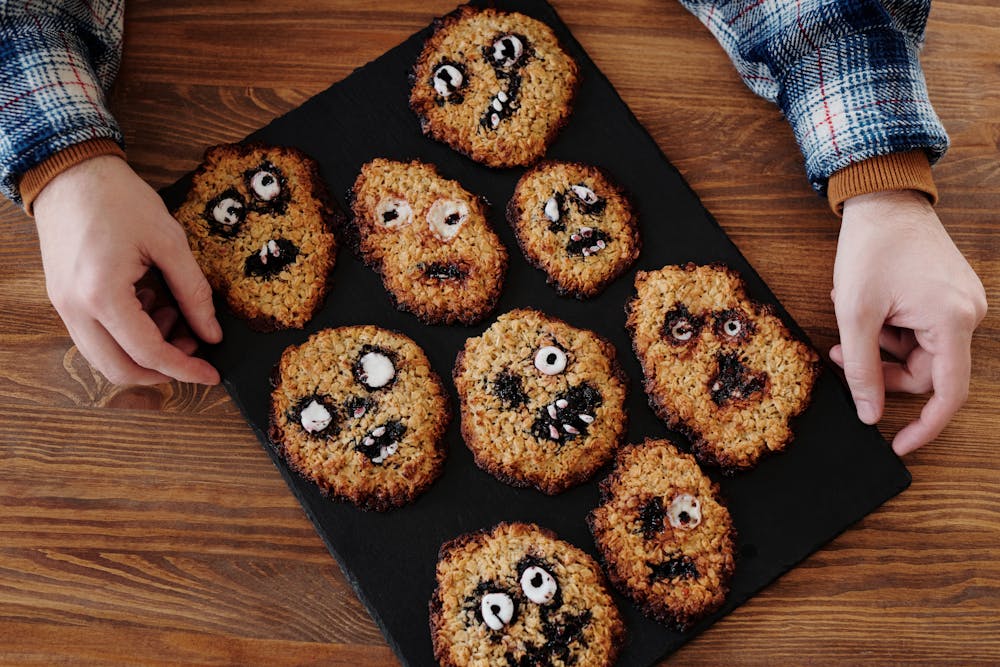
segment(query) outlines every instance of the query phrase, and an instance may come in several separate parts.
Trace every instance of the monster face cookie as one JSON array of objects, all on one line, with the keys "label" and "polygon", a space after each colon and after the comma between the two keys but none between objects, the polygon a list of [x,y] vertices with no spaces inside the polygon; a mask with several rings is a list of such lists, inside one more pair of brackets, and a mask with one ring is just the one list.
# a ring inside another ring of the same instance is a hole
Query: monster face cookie
[{"label": "monster face cookie", "polygon": [[588,517],[588,522],[612,583],[639,606],[647,616],[684,628],[723,604],[734,567],[734,532],[729,512],[720,502],[717,487],[702,473],[692,456],[678,452],[667,440],[649,440],[640,445],[627,446],[619,451],[613,472],[601,485],[602,502]]},{"label": "monster face cookie", "polygon": [[326,493],[364,508],[382,511],[408,503],[425,490],[440,474],[446,454],[442,440],[450,415],[445,391],[422,350],[406,336],[372,326],[356,326],[318,331],[303,344],[285,349],[278,366],[271,401],[270,438],[292,467],[316,483]]},{"label": "monster face cookie", "polygon": [[174,214],[187,233],[191,250],[214,290],[222,294],[232,311],[260,330],[303,327],[321,305],[335,260],[336,244],[331,224],[335,214],[315,163],[297,149],[257,145],[220,145],[207,149],[202,166],[195,172],[187,199]]},{"label": "monster face cookie", "polygon": [[486,220],[481,199],[467,192],[458,182],[441,177],[433,166],[415,161],[406,163],[377,158],[364,166],[353,187],[353,230],[358,248],[365,262],[376,269],[399,308],[413,313],[426,323],[476,323],[491,310],[499,297],[507,262],[506,250]]},{"label": "monster face cookie", "polygon": [[625,432],[625,382],[612,345],[592,332],[579,329],[534,310],[515,310],[503,315],[479,337],[469,339],[458,358],[453,374],[460,399],[463,436],[479,467],[512,486],[531,486],[547,494],[557,494],[588,479],[599,467],[609,461]]},{"label": "monster face cookie", "polygon": [[436,22],[434,33],[427,41],[412,74],[410,106],[419,117],[425,134],[488,166],[501,167],[532,164],[541,157],[569,116],[578,81],[578,66],[562,49],[554,33],[547,25],[521,14],[463,6]]},{"label": "monster face cookie", "polygon": [[557,665],[585,667],[602,667],[614,664],[624,637],[624,624],[605,584],[603,575],[592,558],[572,545],[557,539],[553,533],[532,524],[502,523],[491,529],[463,535],[441,546],[436,572],[436,587],[430,603],[430,623],[435,659],[445,667],[520,667],[530,665]]},{"label": "monster face cookie", "polygon": [[507,217],[529,262],[543,271],[560,292],[582,298],[595,295],[632,265],[640,251],[638,228],[631,204],[623,191],[601,169],[577,163],[545,162],[524,173],[507,208]]},{"label": "monster face cookie", "polygon": [[671,426],[688,434],[698,459],[730,470],[750,468],[767,452],[782,450],[792,436],[788,421],[806,408],[819,367],[818,355],[806,344],[795,339],[771,308],[748,300],[740,276],[722,265],[668,266],[653,272],[639,272],[635,281],[637,295],[629,305],[627,324],[645,376],[645,387],[652,406]]}]

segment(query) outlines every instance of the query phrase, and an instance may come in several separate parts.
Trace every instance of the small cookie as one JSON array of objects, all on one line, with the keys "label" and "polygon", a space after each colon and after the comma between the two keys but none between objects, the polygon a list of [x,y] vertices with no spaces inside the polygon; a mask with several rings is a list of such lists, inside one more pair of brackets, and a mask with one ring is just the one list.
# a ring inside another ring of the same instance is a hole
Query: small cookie
[{"label": "small cookie", "polygon": [[820,365],[818,355],[810,346],[794,338],[771,307],[748,300],[740,275],[720,264],[699,266],[691,264],[636,274],[637,296],[629,303],[627,325],[645,376],[645,389],[657,414],[674,428],[688,435],[698,460],[730,470],[752,468],[765,453],[782,450],[793,436],[788,421],[807,407]]},{"label": "small cookie", "polygon": [[668,440],[648,440],[642,444],[623,447],[619,452],[611,475],[601,483],[602,503],[589,514],[588,523],[612,583],[642,609],[643,613],[661,622],[675,625],[682,630],[723,605],[734,568],[735,533],[729,512],[720,500],[718,487],[700,469],[692,456],[679,452]]},{"label": "small cookie", "polygon": [[275,387],[271,395],[270,438],[292,468],[318,485],[324,493],[367,509],[382,511],[409,503],[429,487],[441,472],[446,453],[442,439],[450,417],[449,403],[440,379],[431,368],[423,351],[408,337],[373,326],[352,326],[318,331],[303,344],[285,349],[276,370]]},{"label": "small cookie", "polygon": [[484,206],[480,198],[469,193],[458,182],[441,177],[434,166],[416,161],[405,163],[379,158],[363,166],[352,190],[353,233],[358,250],[365,262],[380,273],[384,285],[400,309],[411,312],[428,324],[472,324],[482,319],[495,305],[500,293],[508,259],[505,248],[485,218]]},{"label": "small cookie", "polygon": [[592,332],[576,328],[534,310],[526,309],[505,313],[479,337],[468,339],[456,362],[453,374],[461,405],[462,434],[479,467],[508,484],[519,487],[531,486],[547,494],[557,494],[588,479],[611,458],[624,435],[626,383],[612,344]]},{"label": "small cookie", "polygon": [[315,162],[296,148],[231,144],[207,148],[202,165],[195,173],[186,201],[173,213],[186,231],[192,252],[213,289],[222,294],[231,310],[255,329],[266,331],[288,328],[302,328],[322,305],[336,257],[336,243],[332,228],[336,213]]},{"label": "small cookie", "polygon": [[568,118],[579,80],[579,70],[572,58],[563,50],[550,27],[523,14],[503,12],[490,8],[481,9],[465,5],[436,21],[434,33],[426,42],[411,75],[410,107],[420,118],[423,133],[492,168],[532,164],[542,156]]},{"label": "small cookie", "polygon": [[637,223],[632,205],[622,189],[600,168],[579,163],[546,161],[526,172],[519,181],[507,209],[507,219],[514,229],[520,246],[529,262],[546,273],[549,284],[554,284],[560,293],[582,298],[596,295],[631,266],[639,255],[640,243]]},{"label": "small cookie", "polygon": [[465,534],[442,545],[436,570],[436,587],[430,602],[430,625],[435,659],[444,667],[564,665],[599,667],[613,664],[623,643],[625,627],[597,563],[583,551],[557,538],[551,531],[526,523],[501,523],[492,529]]}]

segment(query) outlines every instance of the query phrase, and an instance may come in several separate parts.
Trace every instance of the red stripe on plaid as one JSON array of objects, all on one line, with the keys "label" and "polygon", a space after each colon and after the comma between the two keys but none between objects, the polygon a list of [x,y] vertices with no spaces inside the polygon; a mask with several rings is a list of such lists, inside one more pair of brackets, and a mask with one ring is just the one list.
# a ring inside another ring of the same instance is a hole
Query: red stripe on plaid
[{"label": "red stripe on plaid", "polygon": [[744,8],[734,17],[727,22],[728,25],[731,25],[748,13],[752,10],[764,3],[767,0],[756,0],[753,4]]},{"label": "red stripe on plaid", "polygon": [[801,18],[801,0],[796,0],[796,6],[797,14],[796,19],[799,30],[803,37],[812,49],[816,51],[817,57],[817,63],[820,91],[825,114],[825,119],[816,125],[825,123],[828,125],[830,136],[836,155],[840,157],[840,152],[836,137],[835,129],[826,94],[823,70],[823,62],[822,51],[815,44],[804,27]]},{"label": "red stripe on plaid", "polygon": [[67,41],[64,33],[60,32],[60,37],[66,50],[69,64],[77,81],[81,86],[87,101],[99,116],[103,116],[103,110],[100,105],[95,102],[83,82],[76,64],[76,52],[72,49]]},{"label": "red stripe on plaid", "polygon": [[95,84],[84,82],[72,82],[59,81],[39,86],[14,97],[0,105],[0,112],[8,107],[21,100],[43,90],[58,87],[79,86],[85,89],[88,88],[98,89]]},{"label": "red stripe on plaid", "polygon": [[[852,107],[852,111],[860,111],[873,106],[878,106],[888,104],[925,104],[927,100],[903,98],[889,98],[891,99],[876,100],[870,103]],[[842,112],[830,114],[829,118],[831,119],[841,115],[846,115],[847,109]],[[814,129],[826,123],[828,119],[826,118],[813,125]]]}]

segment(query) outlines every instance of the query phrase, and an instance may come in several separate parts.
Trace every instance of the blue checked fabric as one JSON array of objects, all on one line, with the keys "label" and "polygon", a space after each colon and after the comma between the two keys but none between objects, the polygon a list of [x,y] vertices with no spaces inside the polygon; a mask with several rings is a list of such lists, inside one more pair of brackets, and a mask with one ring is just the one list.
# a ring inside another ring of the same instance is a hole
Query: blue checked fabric
[{"label": "blue checked fabric", "polygon": [[117,73],[120,62],[123,27],[124,0],[0,0],[0,193],[20,205],[20,196],[15,183],[19,176],[58,151],[89,139],[109,138],[123,145],[123,138],[118,125],[108,110],[105,95]]},{"label": "blue checked fabric", "polygon": [[806,173],[815,191],[824,195],[830,175],[847,166],[880,155],[924,149],[933,164],[948,148],[948,137],[928,99],[926,83],[918,60],[931,0],[680,0],[716,37],[730,57],[746,84],[757,94],[778,105],[791,125],[805,160]]}]

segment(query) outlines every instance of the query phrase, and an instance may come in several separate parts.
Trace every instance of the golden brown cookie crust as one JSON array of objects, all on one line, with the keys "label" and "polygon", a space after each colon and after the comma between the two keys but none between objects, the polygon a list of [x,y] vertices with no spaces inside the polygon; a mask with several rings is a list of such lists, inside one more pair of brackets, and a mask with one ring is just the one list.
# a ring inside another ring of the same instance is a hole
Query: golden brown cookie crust
[{"label": "golden brown cookie crust", "polygon": [[[793,437],[788,421],[808,407],[813,385],[821,367],[817,353],[805,343],[795,339],[773,309],[748,299],[741,276],[721,264],[700,265],[690,264],[636,274],[636,295],[627,306],[627,326],[644,373],[646,393],[655,412],[673,428],[688,435],[698,460],[731,471],[753,467],[763,455],[783,450]],[[723,327],[732,325],[738,335],[730,336]]]},{"label": "golden brown cookie crust", "polygon": [[[193,176],[191,188],[185,201],[173,214],[186,231],[192,252],[213,288],[224,298],[229,308],[256,330],[267,331],[288,328],[302,328],[320,308],[330,285],[337,249],[333,228],[340,216],[331,199],[315,162],[298,149],[255,144],[219,144],[207,149],[202,163]],[[269,242],[280,238],[295,247],[296,259],[278,273],[268,276],[248,274],[247,261]],[[249,181],[250,174],[265,163],[277,167],[283,180],[281,193],[273,203],[263,202],[254,197]],[[244,204],[245,220],[220,234],[222,227],[214,222],[209,208],[227,193],[234,193]]]},{"label": "golden brown cookie crust", "polygon": [[[325,494],[370,510],[383,511],[407,504],[426,490],[441,473],[447,451],[442,439],[451,416],[446,391],[419,346],[402,334],[367,325],[322,330],[312,335],[304,344],[286,348],[276,369],[270,414],[270,440],[294,470],[316,483]],[[391,359],[394,374],[387,385],[375,389],[364,384],[360,359],[372,351]],[[333,417],[329,428],[310,433],[304,426],[303,409],[312,401],[318,401]],[[379,446],[389,446],[390,453],[381,450]],[[371,446],[365,446],[366,438],[372,438]]]},{"label": "golden brown cookie crust", "polygon": [[[564,50],[550,26],[522,14],[503,12],[491,8],[481,9],[465,5],[435,21],[434,32],[427,41],[411,75],[410,107],[419,117],[423,133],[490,167],[527,166],[541,158],[569,117],[580,78],[579,67]],[[506,35],[515,35],[523,48],[516,62],[507,67],[495,68],[491,58],[494,42]],[[445,63],[461,69],[463,84],[446,98],[434,86],[435,71]],[[490,119],[495,101],[500,107],[498,125],[493,129]],[[504,103],[497,102],[499,91],[504,93]]]},{"label": "golden brown cookie crust", "polygon": [[[616,358],[614,347],[602,337],[531,309],[519,309],[504,314],[480,336],[468,339],[457,359],[453,375],[460,401],[463,437],[478,466],[511,486],[530,486],[552,496],[585,481],[610,460],[625,434],[627,417],[624,407],[628,384]],[[535,366],[536,355],[546,346],[557,346],[565,355],[565,370],[549,376]],[[560,407],[559,400],[567,400],[567,405]]]},{"label": "golden brown cookie crust", "polygon": [[[588,522],[610,580],[616,588],[636,603],[647,616],[683,629],[720,607],[724,602],[735,566],[734,550],[735,533],[729,513],[721,499],[718,488],[700,469],[692,456],[680,452],[667,440],[647,440],[640,445],[630,445],[619,450],[612,473],[601,484],[602,503],[589,514]],[[697,508],[692,510],[691,497],[697,500]]]},{"label": "golden brown cookie crust", "polygon": [[[533,524],[501,523],[493,528],[463,535],[442,545],[436,570],[436,587],[430,602],[430,626],[435,658],[439,664],[448,667],[491,667],[542,664],[600,667],[614,664],[624,640],[625,627],[598,565],[589,555],[569,543],[559,540],[554,533]],[[533,603],[523,591],[520,581],[524,568],[532,565],[542,567],[554,577],[558,588],[551,601],[544,604]],[[480,600],[490,592],[501,592],[509,596],[515,608],[509,623],[497,630],[491,629],[483,619]]]},{"label": "golden brown cookie crust", "polygon": [[[508,259],[507,251],[485,218],[485,205],[480,198],[469,193],[456,181],[443,178],[432,165],[414,160],[407,163],[379,158],[364,165],[352,189],[352,218],[350,234],[358,252],[366,264],[377,271],[398,308],[412,313],[427,324],[472,324],[478,322],[492,310],[500,296]],[[431,225],[444,202],[462,202],[469,214],[453,237],[443,239],[440,228]],[[389,201],[404,201],[410,210],[405,218],[399,214],[400,206],[391,209],[395,217],[389,227],[380,221],[388,210]],[[457,277],[448,277],[452,267]]]},{"label": "golden brown cookie crust", "polygon": [[[559,293],[581,298],[592,297],[627,270],[637,260],[641,245],[635,211],[627,194],[603,169],[577,162],[544,161],[526,172],[519,181],[507,208],[507,218],[529,263],[543,271]],[[591,193],[597,198],[589,205],[580,196],[589,197]]]}]

